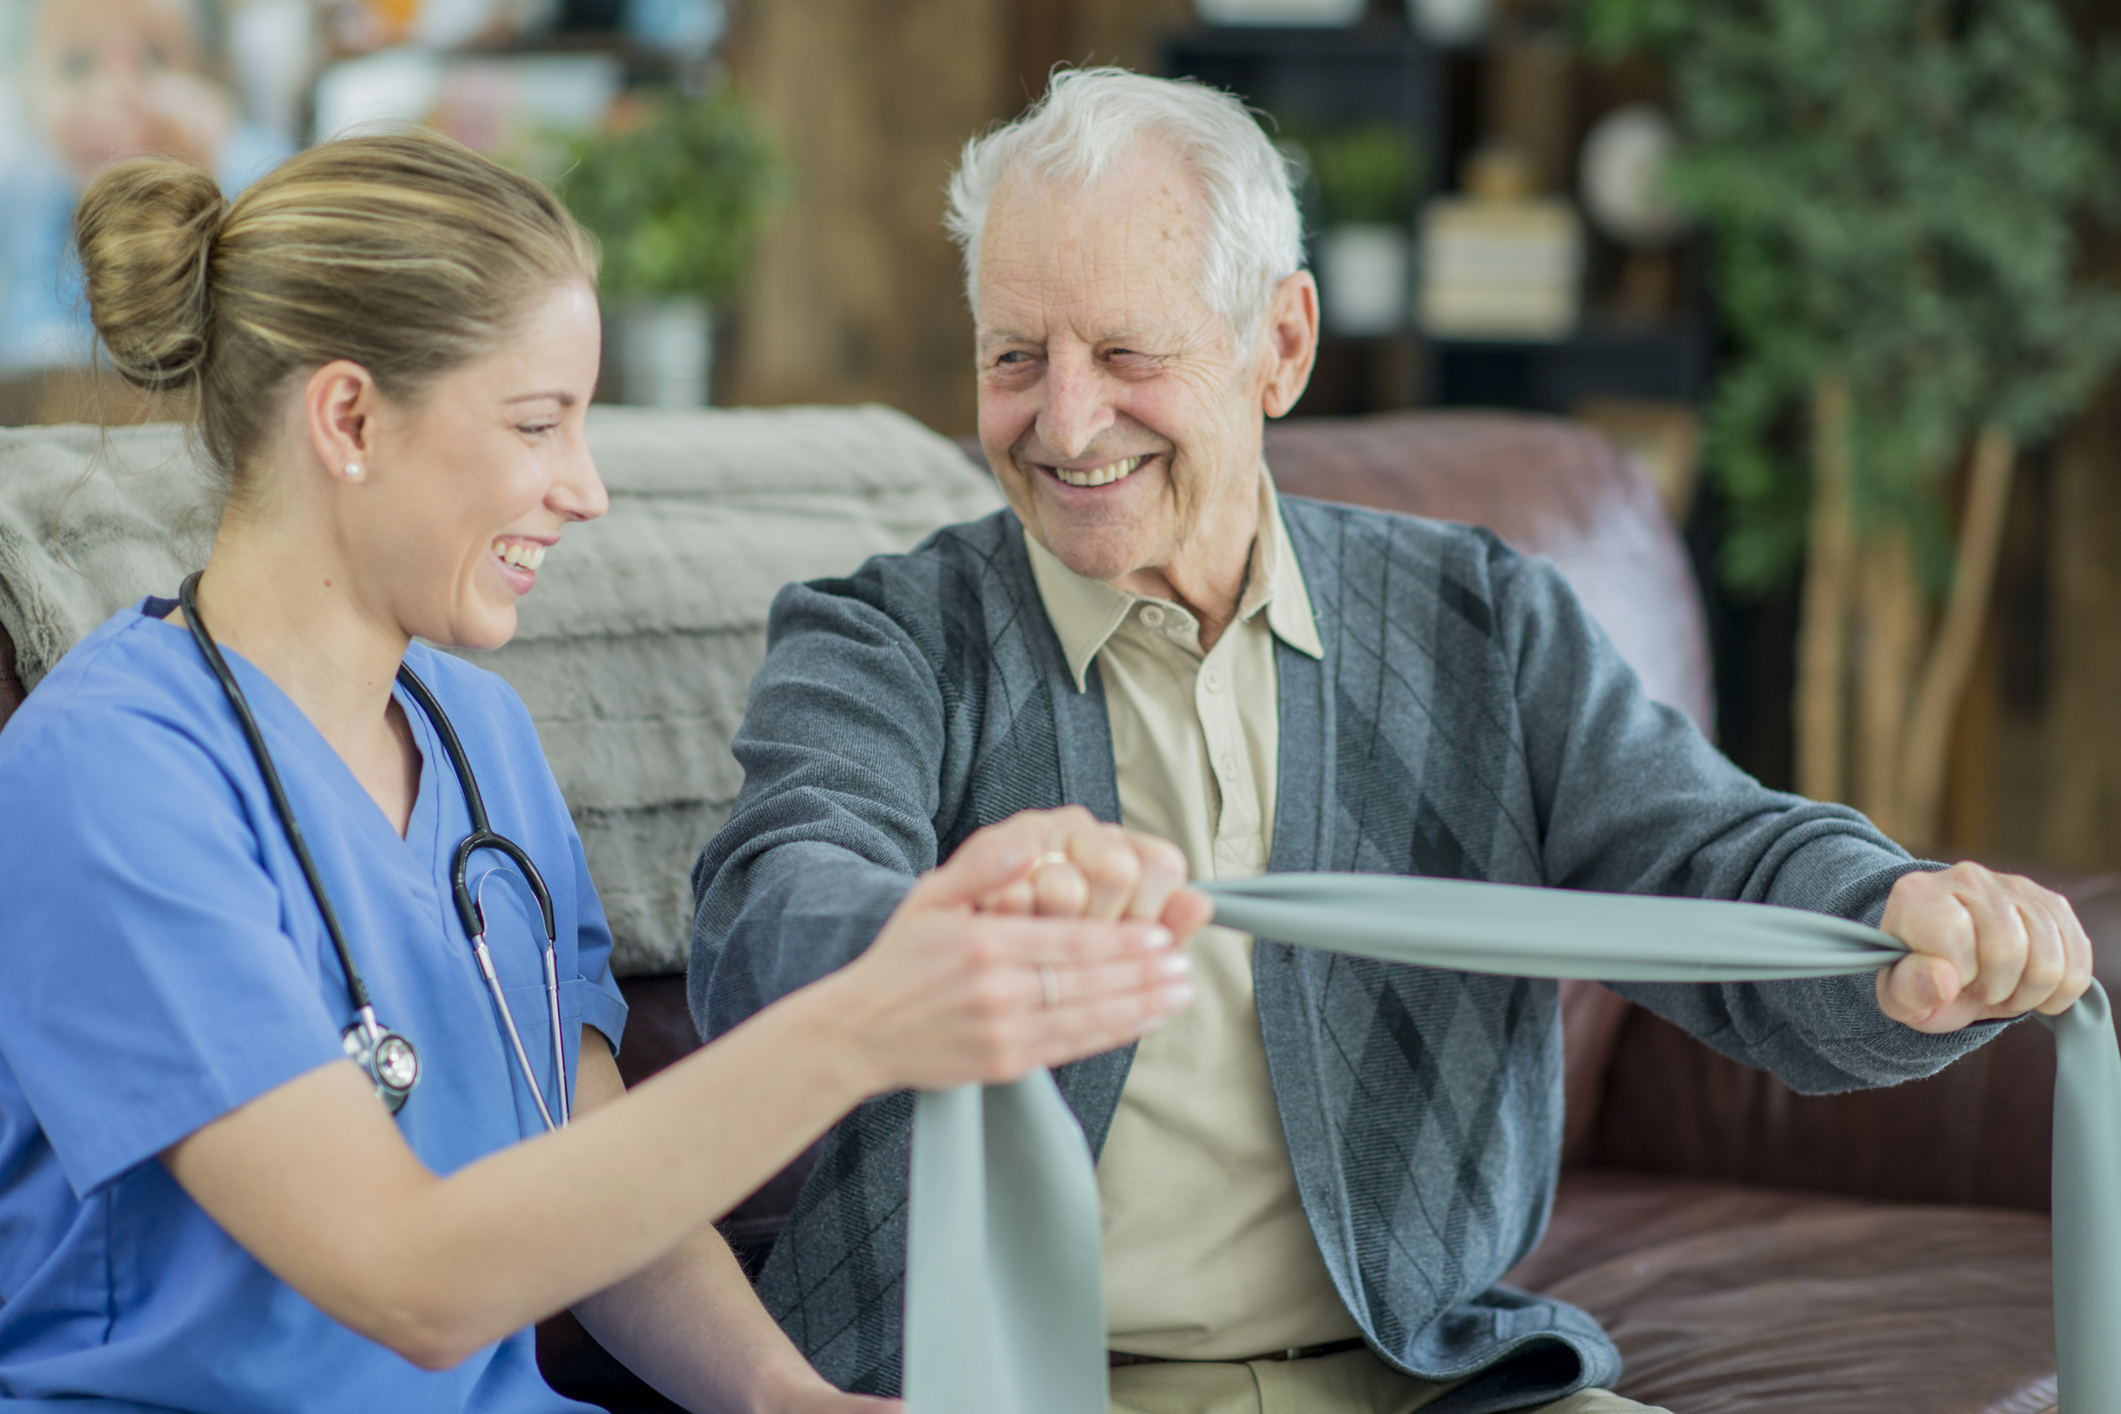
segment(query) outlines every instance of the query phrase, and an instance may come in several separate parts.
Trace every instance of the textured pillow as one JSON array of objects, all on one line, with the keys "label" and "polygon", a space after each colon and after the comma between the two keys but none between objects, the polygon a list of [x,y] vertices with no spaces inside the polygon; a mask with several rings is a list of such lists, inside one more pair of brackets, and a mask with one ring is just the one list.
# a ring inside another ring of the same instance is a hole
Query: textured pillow
[{"label": "textured pillow", "polygon": [[[788,581],[849,573],[870,555],[906,550],[938,526],[981,516],[1000,503],[995,487],[955,446],[904,415],[881,407],[668,412],[596,407],[588,434],[613,502],[605,519],[568,529],[522,608],[518,636],[502,650],[466,656],[506,677],[524,698],[575,818],[614,932],[614,968],[621,976],[682,971],[690,945],[690,867],[742,783],[728,748],[764,650],[764,618],[773,595]],[[149,593],[172,595],[182,575],[203,562],[212,535],[211,488],[175,427],[98,431],[79,427],[0,430],[0,621],[17,643],[19,675],[31,687],[80,638],[111,613]]]}]

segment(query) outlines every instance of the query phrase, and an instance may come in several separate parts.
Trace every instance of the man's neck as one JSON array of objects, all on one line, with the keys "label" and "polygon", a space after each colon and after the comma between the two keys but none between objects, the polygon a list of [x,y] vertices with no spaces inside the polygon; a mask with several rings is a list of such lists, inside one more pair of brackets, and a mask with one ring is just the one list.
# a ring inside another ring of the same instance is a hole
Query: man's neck
[{"label": "man's neck", "polygon": [[1209,651],[1236,618],[1248,580],[1258,537],[1263,530],[1260,518],[1260,498],[1255,488],[1216,515],[1205,517],[1192,536],[1165,565],[1143,567],[1109,582],[1118,590],[1179,603],[1198,620],[1201,650]]}]

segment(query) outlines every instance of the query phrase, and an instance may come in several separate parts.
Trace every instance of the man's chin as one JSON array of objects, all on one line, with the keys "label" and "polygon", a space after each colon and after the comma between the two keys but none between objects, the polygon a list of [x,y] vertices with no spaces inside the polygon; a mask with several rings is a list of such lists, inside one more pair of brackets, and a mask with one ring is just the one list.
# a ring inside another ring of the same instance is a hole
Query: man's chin
[{"label": "man's chin", "polygon": [[1132,573],[1150,560],[1147,546],[1137,543],[1117,543],[1099,536],[1067,533],[1066,527],[1054,527],[1049,523],[1039,528],[1038,539],[1065,567],[1081,578],[1106,582],[1114,581]]}]

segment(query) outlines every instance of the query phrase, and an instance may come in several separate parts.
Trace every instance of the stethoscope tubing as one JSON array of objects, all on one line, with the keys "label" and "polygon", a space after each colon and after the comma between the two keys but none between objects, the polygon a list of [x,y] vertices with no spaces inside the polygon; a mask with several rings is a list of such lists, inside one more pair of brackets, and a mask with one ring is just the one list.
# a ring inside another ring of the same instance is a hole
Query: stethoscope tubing
[{"label": "stethoscope tubing", "polygon": [[[454,907],[547,1132],[571,1122],[571,1097],[559,998],[555,910],[546,883],[526,850],[491,829],[468,755],[436,696],[408,665],[401,663],[395,676],[434,726],[461,789],[472,828],[452,853],[451,884]],[[481,850],[502,854],[522,872],[540,909],[544,935],[540,949],[557,1087],[557,1119],[532,1065],[486,944],[483,908],[467,883],[470,857]],[[198,572],[184,579],[178,596],[189,630],[237,716],[286,836],[317,906],[346,980],[356,1019],[347,1031],[359,1031],[370,1045],[361,1064],[393,1112],[402,1106],[415,1080],[393,1089],[377,1071],[373,1059],[379,1038],[388,1037],[411,1053],[411,1043],[381,1025],[338,918],[283,787],[269,748],[241,689],[204,622],[196,601]]]}]

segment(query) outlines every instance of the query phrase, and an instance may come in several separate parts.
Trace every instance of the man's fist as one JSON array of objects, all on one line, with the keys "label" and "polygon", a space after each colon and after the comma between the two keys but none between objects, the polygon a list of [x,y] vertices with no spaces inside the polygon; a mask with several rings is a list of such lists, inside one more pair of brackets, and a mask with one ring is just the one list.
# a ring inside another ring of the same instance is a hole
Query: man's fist
[{"label": "man's fist", "polygon": [[2027,879],[1997,873],[1967,861],[1940,872],[1912,872],[1896,881],[1880,927],[1909,947],[1910,955],[1877,974],[1877,999],[1885,1014],[1921,1032],[1948,1033],[1978,1021],[2011,1019],[2035,1010],[2052,1015],[2067,1010],[2090,985],[2092,959],[2090,942],[2067,900]]}]

